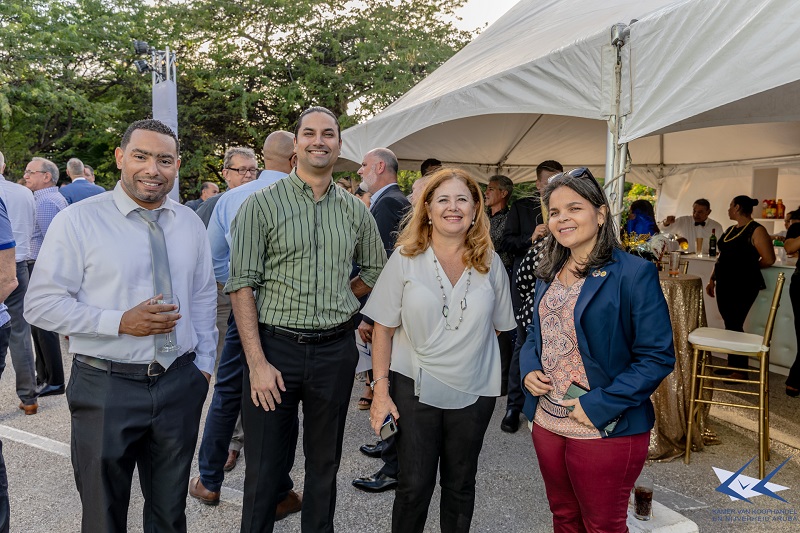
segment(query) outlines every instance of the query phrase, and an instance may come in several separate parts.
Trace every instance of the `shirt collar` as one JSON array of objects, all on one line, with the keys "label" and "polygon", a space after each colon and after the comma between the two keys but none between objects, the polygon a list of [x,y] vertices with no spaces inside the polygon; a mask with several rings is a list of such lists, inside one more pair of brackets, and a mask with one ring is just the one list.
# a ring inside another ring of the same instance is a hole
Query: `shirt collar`
[{"label": "shirt collar", "polygon": [[79,177],[72,180],[72,183],[74,183],[81,180],[83,181],[87,181],[86,178],[82,177]]},{"label": "shirt collar", "polygon": [[56,186],[50,186],[33,192],[35,198],[50,196],[55,193],[60,194]]},{"label": "shirt collar", "polygon": [[376,202],[379,197],[388,189],[393,186],[398,184],[394,182],[387,185],[386,185],[373,194],[372,195],[370,199],[370,202]]},{"label": "shirt collar", "polygon": [[[311,186],[299,177],[296,172],[296,168],[294,168],[286,179],[302,193],[308,195],[313,201],[314,195]],[[319,199],[321,200],[325,198],[332,189],[337,187],[333,181],[332,177],[324,195]]]},{"label": "shirt collar", "polygon": [[[113,190],[113,200],[118,210],[126,217],[135,210],[141,208],[126,192],[123,188],[119,180]],[[174,215],[174,202],[167,196],[161,206],[155,209],[163,209],[172,212]]]}]

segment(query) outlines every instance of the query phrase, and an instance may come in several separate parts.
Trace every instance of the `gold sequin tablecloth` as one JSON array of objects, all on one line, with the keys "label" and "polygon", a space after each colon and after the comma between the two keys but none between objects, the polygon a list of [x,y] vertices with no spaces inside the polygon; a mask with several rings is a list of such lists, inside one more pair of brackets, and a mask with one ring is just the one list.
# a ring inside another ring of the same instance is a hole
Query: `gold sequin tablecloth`
[{"label": "gold sequin tablecloth", "polygon": [[[655,409],[656,421],[651,433],[648,460],[669,460],[682,455],[685,451],[686,439],[685,431],[690,401],[692,349],[688,341],[688,334],[695,329],[706,325],[706,318],[701,277],[693,275],[680,274],[676,277],[671,277],[665,272],[659,273],[660,284],[668,305],[672,325],[676,359],[674,371],[666,377],[651,398]],[[706,434],[706,421],[710,405],[704,405],[702,409],[699,423],[695,425],[693,431],[697,431],[692,440],[698,450],[703,448],[703,440],[700,436]]]}]

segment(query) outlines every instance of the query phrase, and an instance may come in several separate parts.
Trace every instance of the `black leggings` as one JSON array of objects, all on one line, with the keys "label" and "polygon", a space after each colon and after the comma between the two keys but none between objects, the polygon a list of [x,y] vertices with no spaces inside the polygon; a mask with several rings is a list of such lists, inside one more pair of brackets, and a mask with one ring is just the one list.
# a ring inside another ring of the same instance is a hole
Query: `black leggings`
[{"label": "black leggings", "polygon": [[794,316],[795,331],[797,338],[798,353],[790,370],[789,375],[786,381],[786,385],[800,390],[800,274],[796,274],[791,277],[790,291],[790,295]]},{"label": "black leggings", "polygon": [[[741,286],[736,283],[718,283],[716,289],[716,296],[718,308],[724,322],[726,330],[744,332],[743,326],[748,314],[758,295],[759,287],[747,287]],[[728,366],[735,368],[748,368],[748,357],[729,353],[728,358]]]}]

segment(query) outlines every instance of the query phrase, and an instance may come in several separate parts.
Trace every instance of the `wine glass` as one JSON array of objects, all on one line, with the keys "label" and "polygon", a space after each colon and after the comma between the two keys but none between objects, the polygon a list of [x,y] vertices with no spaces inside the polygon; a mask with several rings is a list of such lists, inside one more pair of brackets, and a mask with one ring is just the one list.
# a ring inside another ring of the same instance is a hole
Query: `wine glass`
[{"label": "wine glass", "polygon": [[[168,305],[171,304],[178,307],[173,311],[168,311],[162,314],[167,314],[178,313],[180,310],[180,302],[177,295],[164,294],[161,299],[157,300],[157,304],[164,304]],[[168,332],[166,335],[166,343],[159,349],[159,353],[173,353],[181,350],[181,347],[173,342],[172,337],[172,332]]]}]

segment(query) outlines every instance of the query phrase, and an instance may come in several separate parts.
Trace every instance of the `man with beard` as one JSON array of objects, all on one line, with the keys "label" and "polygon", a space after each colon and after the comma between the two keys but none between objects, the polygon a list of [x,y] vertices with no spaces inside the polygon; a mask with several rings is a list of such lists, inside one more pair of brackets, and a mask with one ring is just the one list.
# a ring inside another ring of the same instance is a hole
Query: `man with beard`
[{"label": "man with beard", "polygon": [[25,298],[25,317],[30,323],[68,335],[74,357],[68,399],[71,415],[71,458],[83,511],[82,532],[126,531],[133,469],[137,467],[144,499],[143,531],[186,532],[186,488],[197,439],[200,417],[214,363],[217,336],[215,324],[216,290],[205,227],[192,210],[171,200],[167,195],[174,183],[180,165],[178,139],[169,127],[155,119],[131,123],[114,155],[122,176],[114,190],[74,204],[55,217],[49,229]]}]

